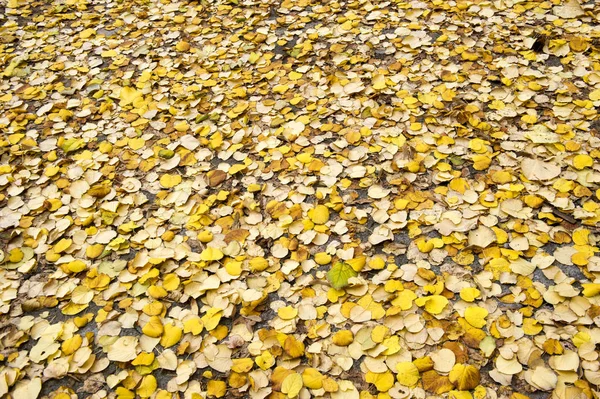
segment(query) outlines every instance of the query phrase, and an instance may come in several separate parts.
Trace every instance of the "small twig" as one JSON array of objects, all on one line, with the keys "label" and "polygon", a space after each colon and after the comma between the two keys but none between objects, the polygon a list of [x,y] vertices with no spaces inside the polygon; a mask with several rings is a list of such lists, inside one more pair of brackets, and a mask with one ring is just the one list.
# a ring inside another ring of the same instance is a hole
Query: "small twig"
[{"label": "small twig", "polygon": [[552,208],[552,213],[556,216],[566,221],[571,224],[575,225],[580,223],[572,216],[566,213],[561,211],[552,205],[550,204]]},{"label": "small twig", "polygon": [[578,227],[582,226],[590,230],[595,233],[600,233],[600,228],[593,226],[584,225],[581,221],[574,218],[573,216],[562,211],[552,204],[546,201],[546,203],[550,206],[552,210],[552,214],[560,218],[571,225]]}]

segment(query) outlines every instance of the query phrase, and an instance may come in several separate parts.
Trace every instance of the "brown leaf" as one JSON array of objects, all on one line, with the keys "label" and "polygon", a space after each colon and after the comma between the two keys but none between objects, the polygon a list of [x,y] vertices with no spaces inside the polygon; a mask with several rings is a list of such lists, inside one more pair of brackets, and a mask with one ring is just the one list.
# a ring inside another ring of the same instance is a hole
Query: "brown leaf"
[{"label": "brown leaf", "polygon": [[227,178],[227,174],[223,171],[219,170],[208,171],[207,176],[209,180],[209,184],[211,187],[215,187],[222,183]]},{"label": "brown leaf", "polygon": [[451,350],[455,354],[456,358],[456,363],[467,363],[469,358],[468,355],[467,348],[462,344],[458,342],[454,341],[449,341],[444,344],[443,347]]},{"label": "brown leaf", "polygon": [[292,336],[288,336],[284,343],[284,349],[285,353],[289,355],[292,358],[297,358],[303,356],[305,347],[303,343],[297,340]]},{"label": "brown leaf", "polygon": [[242,229],[237,229],[229,231],[226,235],[225,234],[224,241],[228,244],[233,241],[237,241],[241,243],[243,243],[245,240],[249,235],[250,234],[248,230]]},{"label": "brown leaf", "polygon": [[92,196],[93,197],[98,198],[102,198],[109,194],[111,190],[111,188],[105,185],[95,185],[90,188],[87,192],[87,194]]},{"label": "brown leaf", "polygon": [[422,375],[423,388],[427,391],[432,392],[439,395],[443,393],[448,392],[454,388],[448,377],[438,374],[436,371],[432,370],[424,373]]},{"label": "brown leaf", "polygon": [[456,364],[453,368],[449,374],[449,380],[455,385],[458,390],[470,390],[475,388],[479,384],[480,380],[480,374],[479,369],[472,365]]},{"label": "brown leaf", "polygon": [[283,381],[288,375],[293,374],[293,371],[287,369],[279,366],[274,369],[272,376],[271,374],[271,381],[272,383],[271,388],[275,391],[280,391]]}]

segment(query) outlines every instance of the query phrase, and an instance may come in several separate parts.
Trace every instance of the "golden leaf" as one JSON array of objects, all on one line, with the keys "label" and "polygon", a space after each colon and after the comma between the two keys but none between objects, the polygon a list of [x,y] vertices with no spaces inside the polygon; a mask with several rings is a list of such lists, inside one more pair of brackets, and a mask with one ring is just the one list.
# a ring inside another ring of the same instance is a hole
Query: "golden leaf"
[{"label": "golden leaf", "polygon": [[297,396],[300,392],[303,386],[303,381],[301,375],[297,373],[292,373],[283,380],[281,388],[281,392],[287,394],[289,398],[293,398]]},{"label": "golden leaf", "polygon": [[423,388],[427,391],[432,392],[438,395],[448,392],[454,388],[454,385],[449,380],[448,376],[440,375],[435,370],[431,370],[423,373],[422,378]]},{"label": "golden leaf", "polygon": [[449,379],[454,385],[457,389],[462,391],[474,389],[479,384],[480,380],[480,376],[479,369],[472,365],[459,364],[455,364],[449,374]]}]

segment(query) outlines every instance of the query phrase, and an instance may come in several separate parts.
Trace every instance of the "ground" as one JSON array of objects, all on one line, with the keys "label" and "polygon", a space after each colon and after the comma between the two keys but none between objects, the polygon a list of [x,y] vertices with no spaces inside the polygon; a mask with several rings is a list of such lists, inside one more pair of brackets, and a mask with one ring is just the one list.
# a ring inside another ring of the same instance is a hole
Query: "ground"
[{"label": "ground", "polygon": [[600,30],[595,2],[510,0],[346,2],[229,0],[180,2],[151,0],[3,0],[0,9],[0,396],[14,399],[125,398],[448,398],[455,399],[596,398],[600,375],[596,345],[600,342],[599,182]]}]

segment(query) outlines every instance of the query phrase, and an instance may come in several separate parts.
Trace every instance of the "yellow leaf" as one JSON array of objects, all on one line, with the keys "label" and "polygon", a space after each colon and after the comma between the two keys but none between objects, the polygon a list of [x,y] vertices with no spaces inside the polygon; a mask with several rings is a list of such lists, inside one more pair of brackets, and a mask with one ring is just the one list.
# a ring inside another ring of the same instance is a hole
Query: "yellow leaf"
[{"label": "yellow leaf", "polygon": [[485,319],[489,313],[486,309],[476,306],[470,306],[465,311],[465,318],[469,324],[476,328],[481,328],[487,324]]},{"label": "yellow leaf", "polygon": [[590,156],[586,154],[578,154],[580,155],[576,155],[573,159],[573,165],[576,169],[581,170],[587,167],[592,167],[594,162],[593,158]]},{"label": "yellow leaf", "polygon": [[584,283],[582,284],[581,284],[583,288],[583,295],[586,297],[592,297],[596,296],[600,294],[600,283]]},{"label": "yellow leaf", "polygon": [[142,352],[132,361],[132,365],[137,366],[148,366],[152,364],[154,362],[155,356],[153,352]]},{"label": "yellow leaf", "polygon": [[418,298],[415,300],[415,304],[420,307],[424,307],[427,312],[434,315],[440,314],[444,309],[448,303],[448,299],[443,296],[439,295],[433,295],[431,296]]},{"label": "yellow leaf", "polygon": [[160,343],[164,348],[168,348],[177,344],[180,340],[182,336],[182,330],[181,328],[171,324],[166,324],[164,327],[164,331]]},{"label": "yellow leaf", "polygon": [[291,306],[286,306],[278,309],[277,312],[279,317],[284,320],[291,320],[297,317],[298,313],[297,309]]},{"label": "yellow leaf", "polygon": [[223,312],[223,310],[219,308],[210,308],[206,313],[201,319],[205,329],[208,331],[214,330],[218,325],[221,319]]},{"label": "yellow leaf", "polygon": [[272,90],[274,93],[283,94],[288,90],[289,90],[289,86],[285,85],[275,85]]},{"label": "yellow leaf", "polygon": [[162,286],[168,291],[173,291],[177,289],[179,287],[180,281],[179,277],[175,274],[174,273],[170,273],[166,275],[165,275],[163,279],[163,283]]},{"label": "yellow leaf", "polygon": [[304,355],[305,345],[300,341],[296,339],[292,336],[288,336],[284,342],[283,348],[286,354],[292,358],[298,358]]},{"label": "yellow leaf", "polygon": [[285,378],[282,383],[281,390],[282,393],[287,394],[288,397],[291,398],[297,397],[299,393],[303,386],[303,380],[301,375],[297,373],[292,373]]},{"label": "yellow leaf", "polygon": [[146,314],[150,316],[160,316],[164,309],[164,305],[160,302],[156,301],[148,303],[144,306],[143,311]]},{"label": "yellow leaf", "polygon": [[320,252],[316,254],[315,253],[314,259],[317,264],[321,265],[325,265],[330,263],[332,258],[331,255],[328,254],[324,252]]},{"label": "yellow leaf", "polygon": [[87,194],[93,197],[98,198],[102,198],[109,194],[111,192],[111,188],[109,186],[101,184],[99,184],[91,187],[87,192]]},{"label": "yellow leaf", "polygon": [[141,97],[142,97],[142,93],[136,90],[135,88],[131,87],[123,87],[120,92],[119,96],[121,101],[119,105],[122,107],[131,104],[137,99]]},{"label": "yellow leaf", "polygon": [[224,397],[227,391],[227,386],[225,382],[224,381],[216,380],[212,380],[207,383],[207,395],[210,397],[214,397],[219,398]]},{"label": "yellow leaf", "polygon": [[[591,341],[591,337],[589,333],[581,331],[574,335],[572,341],[574,345],[578,348],[583,344]],[[552,354],[562,354],[562,346],[558,340],[548,340],[545,342],[552,342],[551,348],[556,349],[552,352],[546,350],[547,353]],[[546,349],[546,343],[544,343],[544,349]]]},{"label": "yellow leaf", "polygon": [[176,186],[181,183],[182,179],[181,175],[175,174],[165,174],[161,176],[160,181],[161,186],[165,188],[171,188]]},{"label": "yellow leaf", "polygon": [[117,387],[115,391],[117,395],[117,399],[135,399],[136,395],[135,393],[123,387]]},{"label": "yellow leaf", "polygon": [[259,257],[254,257],[256,258],[252,258],[249,262],[250,270],[255,273],[260,272],[265,270],[269,267],[269,263],[267,259]]},{"label": "yellow leaf", "polygon": [[480,379],[480,375],[479,370],[475,366],[462,364],[455,364],[449,374],[449,379],[455,386],[458,390],[465,391],[471,390],[475,388],[479,383]]},{"label": "yellow leaf", "polygon": [[586,50],[589,46],[589,44],[587,40],[590,40],[580,37],[574,37],[570,39],[569,45],[572,51],[577,52],[582,52]]},{"label": "yellow leaf", "polygon": [[246,169],[246,165],[242,164],[234,164],[236,165],[232,165],[230,169],[229,167],[228,173],[231,175],[234,175],[239,172],[245,169]]},{"label": "yellow leaf", "polygon": [[253,64],[257,62],[260,59],[261,55],[257,53],[253,52],[251,53],[250,54],[249,63]]},{"label": "yellow leaf", "polygon": [[256,364],[263,370],[267,370],[272,367],[275,363],[275,359],[269,351],[263,351],[261,355],[257,356],[255,359]]},{"label": "yellow leaf", "polygon": [[372,79],[372,85],[373,89],[377,90],[381,90],[386,88],[386,80],[384,75],[379,74],[375,74]]},{"label": "yellow leaf", "polygon": [[313,159],[310,153],[302,153],[300,154],[299,154],[295,157],[299,160],[298,161],[304,164],[308,164],[313,161],[311,160]]},{"label": "yellow leaf", "polygon": [[552,187],[558,191],[562,193],[566,193],[572,190],[575,186],[575,182],[569,180],[563,179],[558,179],[553,185]]},{"label": "yellow leaf", "polygon": [[490,103],[489,108],[492,109],[497,110],[501,110],[505,108],[506,107],[505,103],[499,100],[494,100]]},{"label": "yellow leaf", "polygon": [[80,38],[85,39],[86,39],[96,34],[96,30],[92,28],[89,28],[84,30],[79,33]]},{"label": "yellow leaf", "polygon": [[600,99],[600,89],[598,89],[591,91],[589,94],[589,99],[593,101],[599,101]]},{"label": "yellow leaf", "polygon": [[396,294],[397,296],[392,302],[393,306],[398,306],[402,310],[406,310],[410,309],[413,305],[413,301],[417,298],[416,294],[410,290],[404,290]]},{"label": "yellow leaf", "polygon": [[229,374],[228,382],[229,386],[234,389],[236,389],[240,388],[245,385],[248,381],[248,379],[244,374],[236,373],[238,372],[233,372]]},{"label": "yellow leaf", "polygon": [[192,335],[199,335],[202,331],[204,327],[204,325],[200,318],[196,317],[192,317],[184,322],[184,333],[192,333]]},{"label": "yellow leaf", "polygon": [[329,377],[326,377],[323,381],[323,389],[327,392],[336,392],[339,390],[339,386],[336,381]]},{"label": "yellow leaf", "polygon": [[412,387],[416,385],[420,377],[418,368],[411,362],[400,362],[395,366],[398,372],[397,379],[400,384],[405,386]]},{"label": "yellow leaf", "polygon": [[385,267],[386,263],[385,259],[379,256],[378,256],[371,258],[369,261],[369,267],[372,269],[377,270],[381,270]]},{"label": "yellow leaf", "polygon": [[240,276],[242,272],[242,263],[237,261],[230,261],[225,264],[225,268],[228,274],[232,276]]},{"label": "yellow leaf", "polygon": [[490,157],[485,155],[474,155],[472,159],[473,161],[473,167],[474,169],[479,171],[486,170],[490,165],[492,161]]},{"label": "yellow leaf", "polygon": [[382,352],[383,355],[388,355],[386,356],[392,355],[399,352],[402,348],[400,345],[400,341],[398,336],[397,335],[393,335],[393,336],[386,338],[382,343],[382,345],[386,347],[387,349]]},{"label": "yellow leaf", "polygon": [[526,114],[522,116],[521,119],[524,123],[533,124],[537,122],[538,118],[536,115]]},{"label": "yellow leaf", "polygon": [[104,57],[108,58],[111,57],[115,57],[119,54],[113,49],[109,50],[106,50],[101,53],[101,56]]},{"label": "yellow leaf", "polygon": [[20,262],[24,257],[24,254],[22,250],[18,248],[14,248],[9,252],[9,256],[8,258],[9,262],[16,263]]},{"label": "yellow leaf", "polygon": [[128,143],[129,147],[133,150],[138,150],[144,147],[145,143],[145,140],[141,138],[132,138],[134,139],[129,139]]},{"label": "yellow leaf", "polygon": [[584,246],[589,244],[589,237],[590,231],[586,229],[582,228],[574,231],[572,235],[572,239],[575,244],[578,245]]},{"label": "yellow leaf", "polygon": [[351,266],[354,271],[359,272],[363,269],[366,264],[366,256],[359,256],[361,257],[354,258],[347,261],[346,262],[347,264]]},{"label": "yellow leaf", "polygon": [[375,373],[368,371],[365,376],[365,381],[369,383],[374,384],[379,392],[386,392],[393,387],[395,381],[394,376],[389,370],[383,373]]},{"label": "yellow leaf", "polygon": [[324,224],[328,221],[330,216],[329,212],[329,208],[323,205],[318,205],[314,208],[309,210],[308,212],[308,216],[311,221],[317,225]]},{"label": "yellow leaf", "polygon": [[233,359],[233,363],[231,367],[231,370],[237,373],[247,373],[253,368],[254,362],[251,358],[239,358],[237,359]]},{"label": "yellow leaf", "polygon": [[336,345],[341,346],[347,346],[351,344],[353,342],[354,338],[352,331],[348,330],[340,330],[334,334],[332,338],[332,342]]},{"label": "yellow leaf", "polygon": [[536,319],[530,318],[524,318],[523,320],[523,324],[522,328],[524,333],[531,336],[539,334],[543,329],[543,325],[539,323]]},{"label": "yellow leaf", "polygon": [[386,337],[388,335],[389,329],[386,327],[382,325],[377,325],[379,326],[374,327],[371,333],[371,338],[374,342],[379,343],[383,342],[383,341]]},{"label": "yellow leaf", "polygon": [[576,265],[580,266],[584,266],[588,264],[590,255],[587,253],[581,252],[577,252],[571,256],[571,261]]},{"label": "yellow leaf", "polygon": [[83,262],[80,260],[74,260],[76,261],[69,262],[66,266],[70,272],[74,273],[78,273],[83,271],[87,269],[87,265]]},{"label": "yellow leaf", "polygon": [[213,233],[207,230],[203,230],[202,232],[198,233],[197,237],[198,241],[202,242],[203,243],[207,243],[213,240]]},{"label": "yellow leaf", "polygon": [[183,52],[188,51],[190,48],[191,47],[189,43],[182,40],[183,41],[178,42],[175,47],[178,51]]},{"label": "yellow leaf", "polygon": [[56,253],[61,253],[70,247],[73,241],[69,239],[64,238],[59,241],[53,246],[53,251]]},{"label": "yellow leaf", "polygon": [[200,255],[200,258],[205,261],[216,261],[222,259],[224,256],[223,252],[217,248],[211,247],[206,247],[208,248],[204,249]]},{"label": "yellow leaf", "polygon": [[302,373],[303,385],[310,389],[320,389],[323,387],[323,383],[324,377],[317,369],[313,368],[306,368]]},{"label": "yellow leaf", "polygon": [[162,336],[164,329],[160,317],[156,316],[152,316],[144,326],[141,331],[146,335],[153,338],[157,338]]},{"label": "yellow leaf", "polygon": [[85,143],[86,142],[82,139],[70,138],[72,139],[67,139],[62,143],[61,148],[65,153],[73,152],[81,148]]},{"label": "yellow leaf", "polygon": [[142,398],[148,398],[153,395],[157,388],[157,383],[156,378],[152,375],[147,375],[143,377],[143,378],[140,384],[136,390],[137,395],[138,395]]},{"label": "yellow leaf", "polygon": [[68,356],[69,355],[73,354],[76,350],[80,348],[81,345],[83,340],[81,336],[77,334],[73,336],[73,337],[66,340],[62,343],[61,348],[63,354]]},{"label": "yellow leaf", "polygon": [[420,372],[432,370],[434,366],[434,363],[430,356],[427,356],[419,358],[413,360],[413,364],[415,364],[415,365]]},{"label": "yellow leaf", "polygon": [[[60,173],[60,166],[56,166],[50,165],[46,167],[46,170],[44,170],[44,175],[48,176],[49,177],[55,176],[59,171]],[[59,204],[62,205],[62,202]]]},{"label": "yellow leaf", "polygon": [[288,74],[288,75],[291,81],[299,80],[303,75],[304,74],[294,71],[293,71]]},{"label": "yellow leaf", "polygon": [[421,253],[427,253],[431,252],[434,248],[434,244],[429,240],[430,241],[427,241],[423,239],[419,239],[416,243],[417,243],[417,247]]},{"label": "yellow leaf", "polygon": [[120,234],[127,234],[131,232],[139,227],[135,222],[131,221],[130,222],[120,225],[117,230]]},{"label": "yellow leaf", "polygon": [[468,288],[463,288],[460,292],[460,298],[467,302],[472,302],[480,296],[480,292],[477,288],[471,287],[466,287]]},{"label": "yellow leaf", "polygon": [[188,130],[189,130],[189,124],[185,121],[181,121],[173,126],[175,130],[179,131],[180,132],[184,132]]},{"label": "yellow leaf", "polygon": [[449,392],[449,394],[448,398],[451,399],[473,399],[473,398],[472,394],[468,391],[460,391],[454,390]]},{"label": "yellow leaf", "polygon": [[216,149],[220,147],[221,146],[223,142],[223,138],[220,132],[216,132],[218,133],[213,134],[210,139],[210,146],[212,149]]}]

